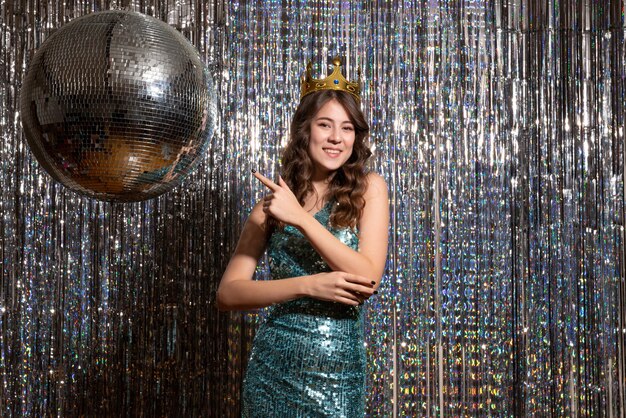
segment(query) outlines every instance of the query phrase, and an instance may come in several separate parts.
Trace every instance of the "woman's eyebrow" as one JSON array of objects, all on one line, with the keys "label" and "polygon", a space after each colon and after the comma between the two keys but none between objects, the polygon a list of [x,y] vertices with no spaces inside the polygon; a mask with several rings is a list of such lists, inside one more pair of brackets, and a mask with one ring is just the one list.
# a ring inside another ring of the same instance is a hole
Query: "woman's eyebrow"
[{"label": "woman's eyebrow", "polygon": [[341,123],[342,124],[346,123],[353,124],[352,121],[348,120],[346,120],[339,122],[334,119],[325,116],[321,116],[321,117],[316,118],[316,121],[325,120],[333,122]]}]

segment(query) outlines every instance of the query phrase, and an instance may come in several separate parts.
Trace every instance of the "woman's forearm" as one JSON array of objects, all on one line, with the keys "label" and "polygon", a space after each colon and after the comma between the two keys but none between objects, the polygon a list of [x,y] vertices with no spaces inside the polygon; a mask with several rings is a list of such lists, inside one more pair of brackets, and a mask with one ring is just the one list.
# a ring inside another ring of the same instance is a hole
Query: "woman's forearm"
[{"label": "woman's forearm", "polygon": [[347,272],[370,278],[378,282],[382,275],[384,266],[380,267],[375,266],[375,263],[367,257],[344,244],[318,222],[313,216],[302,219],[297,227],[303,234],[332,270]]},{"label": "woman's forearm", "polygon": [[221,283],[217,293],[218,308],[222,310],[245,310],[265,307],[276,303],[280,303],[302,297],[310,297],[315,299],[355,306],[362,303],[374,294],[374,283],[368,278],[345,272],[333,271],[298,277],[265,281],[242,280],[230,280]]},{"label": "woman's forearm", "polygon": [[307,276],[275,280],[260,281],[254,280],[234,280],[221,284],[217,293],[217,302],[219,310],[245,310],[261,308],[302,297],[307,296],[305,282]]}]

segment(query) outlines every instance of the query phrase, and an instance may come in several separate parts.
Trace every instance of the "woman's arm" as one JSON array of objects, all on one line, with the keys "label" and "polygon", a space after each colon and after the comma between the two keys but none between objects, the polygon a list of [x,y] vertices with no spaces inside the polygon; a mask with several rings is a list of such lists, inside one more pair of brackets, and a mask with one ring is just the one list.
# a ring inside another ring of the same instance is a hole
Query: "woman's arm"
[{"label": "woman's arm", "polygon": [[252,280],[256,266],[265,249],[266,244],[265,215],[261,205],[257,204],[253,209],[245,225],[234,253],[222,277],[217,293],[217,301],[219,310],[243,310],[259,308],[305,296],[352,305],[358,305],[364,299],[372,295],[374,290],[370,281],[364,277],[339,271],[285,279],[264,281],[256,281]]},{"label": "woman's arm", "polygon": [[331,268],[336,271],[341,271],[366,277],[378,285],[384,271],[388,244],[389,208],[387,187],[383,178],[376,174],[372,173],[367,176],[368,186],[364,195],[365,205],[359,224],[359,248],[356,252],[341,242],[311,215],[302,209],[295,197],[284,181],[280,179],[277,185],[258,173],[254,173],[256,177],[272,190],[272,197],[264,209],[269,214],[284,222],[297,227],[307,238],[315,249]]},{"label": "woman's arm", "polygon": [[222,277],[217,293],[218,308],[222,310],[237,309],[248,309],[266,306],[276,303],[303,296],[301,283],[297,280],[286,280],[279,282],[258,282],[252,280],[257,264],[266,248],[265,215],[258,203],[253,209],[245,224],[235,251],[230,260]]},{"label": "woman's arm", "polygon": [[303,218],[296,226],[306,236],[317,251],[333,270],[344,271],[368,277],[375,281],[377,287],[384,272],[388,243],[389,207],[387,187],[383,177],[372,173],[368,175],[368,186],[364,195],[365,205],[358,227],[359,239],[359,249],[355,251],[342,243],[310,215]]}]

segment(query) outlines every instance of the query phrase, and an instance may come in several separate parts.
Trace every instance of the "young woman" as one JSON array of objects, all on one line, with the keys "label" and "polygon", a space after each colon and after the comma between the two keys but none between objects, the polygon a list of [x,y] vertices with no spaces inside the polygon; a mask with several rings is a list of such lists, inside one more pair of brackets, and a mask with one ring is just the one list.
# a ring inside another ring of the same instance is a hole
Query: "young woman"
[{"label": "young woman", "polygon": [[[359,85],[346,81],[341,74],[339,60],[335,59],[335,70],[324,80],[315,80],[310,77],[310,65],[302,87],[302,97],[291,124],[291,137],[283,155],[282,177],[275,183],[255,171],[254,176],[268,189],[268,194],[253,209],[244,227],[236,249],[225,271],[217,293],[218,306],[224,310],[244,310],[271,306],[266,320],[259,328],[255,337],[243,387],[242,416],[247,417],[311,417],[316,416],[363,417],[365,401],[365,356],[361,304],[375,293],[384,270],[387,251],[389,215],[387,187],[381,176],[365,171],[366,162],[371,153],[364,142],[370,129],[360,109]],[[252,281],[258,260],[267,249],[272,281]]]}]

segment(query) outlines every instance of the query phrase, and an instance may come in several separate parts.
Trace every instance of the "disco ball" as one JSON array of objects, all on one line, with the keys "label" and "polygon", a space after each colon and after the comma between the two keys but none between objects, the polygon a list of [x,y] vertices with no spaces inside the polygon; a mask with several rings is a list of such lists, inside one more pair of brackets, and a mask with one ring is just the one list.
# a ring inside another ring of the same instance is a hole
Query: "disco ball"
[{"label": "disco ball", "polygon": [[54,178],[66,186],[84,195],[103,200],[124,202],[145,200],[159,195],[178,185],[197,164],[207,148],[216,123],[216,97],[212,80],[197,51],[178,31],[161,21],[139,13],[124,11],[107,11],[90,14],[73,20],[51,35],[37,51],[32,59],[21,90],[21,115],[23,128],[31,150],[45,170]]}]

